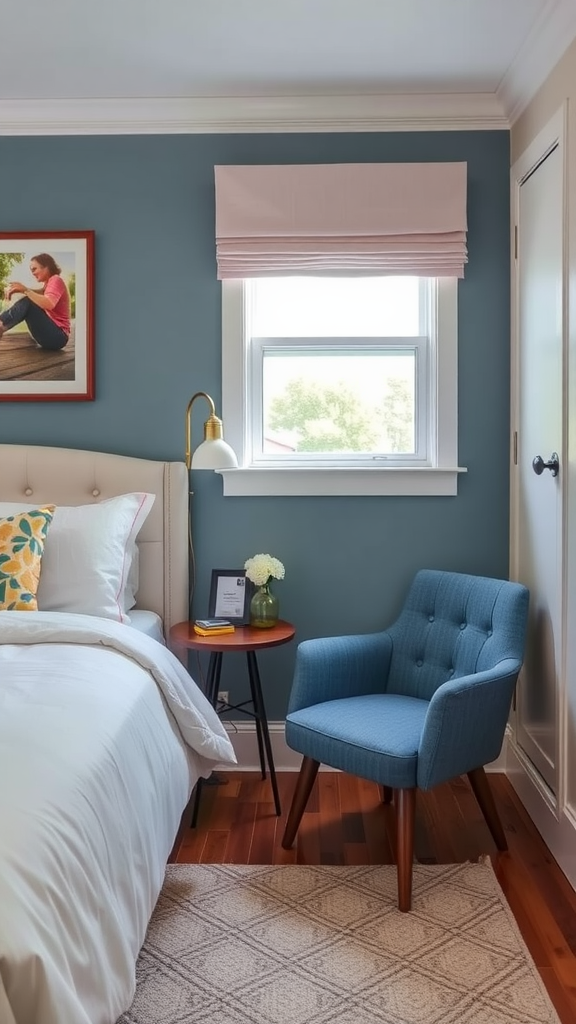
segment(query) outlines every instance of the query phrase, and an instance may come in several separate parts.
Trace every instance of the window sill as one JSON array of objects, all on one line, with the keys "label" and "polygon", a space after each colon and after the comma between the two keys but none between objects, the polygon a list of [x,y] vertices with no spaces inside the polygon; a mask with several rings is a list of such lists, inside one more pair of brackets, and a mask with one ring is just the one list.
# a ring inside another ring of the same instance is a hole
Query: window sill
[{"label": "window sill", "polygon": [[223,492],[225,496],[438,496],[457,496],[458,474],[467,472],[466,468],[420,468],[416,469],[400,468],[375,469],[355,468],[296,468],[284,467],[279,469],[263,468],[244,468],[219,471],[223,478]]}]

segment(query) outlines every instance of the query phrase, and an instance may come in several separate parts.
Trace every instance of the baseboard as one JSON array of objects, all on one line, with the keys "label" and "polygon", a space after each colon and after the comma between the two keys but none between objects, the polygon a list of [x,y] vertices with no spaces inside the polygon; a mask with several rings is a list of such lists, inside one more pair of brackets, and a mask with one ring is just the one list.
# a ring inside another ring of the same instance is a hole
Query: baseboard
[{"label": "baseboard", "polygon": [[[225,720],[223,723],[228,733],[238,761],[237,770],[248,771],[260,771],[260,764],[256,733],[255,722],[235,721]],[[276,771],[298,771],[302,760],[302,756],[288,747],[285,740],[285,732],[284,721],[268,722],[274,764]],[[229,769],[230,766],[223,766],[223,770]]]},{"label": "baseboard", "polygon": [[574,890],[576,890],[576,819],[568,806],[564,805],[559,806],[553,793],[549,790],[528,758],[511,736],[508,748],[507,776],[540,835]]},{"label": "baseboard", "polygon": [[[260,766],[255,726],[253,722],[240,721],[236,722],[225,720],[224,724],[235,751],[238,763],[237,770],[248,771],[259,771]],[[269,730],[275,769],[279,772],[290,772],[299,771],[302,758],[300,754],[288,747],[285,740],[285,729],[283,721],[269,722]],[[504,772],[506,768],[506,742],[498,759],[486,766],[486,772]],[[225,770],[231,766],[222,766],[221,770]],[[321,770],[333,770],[322,766]]]}]

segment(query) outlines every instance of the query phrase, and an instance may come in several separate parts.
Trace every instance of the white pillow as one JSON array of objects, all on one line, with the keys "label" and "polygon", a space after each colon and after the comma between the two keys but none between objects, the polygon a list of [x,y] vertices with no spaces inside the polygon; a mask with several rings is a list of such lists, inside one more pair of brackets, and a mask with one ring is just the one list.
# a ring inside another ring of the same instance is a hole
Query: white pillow
[{"label": "white pillow", "polygon": [[135,541],[132,545],[132,559],[124,592],[123,609],[126,613],[135,606],[139,584],[139,550],[138,545]]},{"label": "white pillow", "polygon": [[[135,561],[137,535],[152,507],[156,496],[143,492],[136,492],[104,500],[98,503],[70,507],[57,505],[51,526],[51,544],[44,547],[37,598],[39,610],[72,612],[95,615],[129,623],[128,609],[135,603],[134,572],[130,570]],[[27,510],[37,506],[0,502],[0,517]]]}]

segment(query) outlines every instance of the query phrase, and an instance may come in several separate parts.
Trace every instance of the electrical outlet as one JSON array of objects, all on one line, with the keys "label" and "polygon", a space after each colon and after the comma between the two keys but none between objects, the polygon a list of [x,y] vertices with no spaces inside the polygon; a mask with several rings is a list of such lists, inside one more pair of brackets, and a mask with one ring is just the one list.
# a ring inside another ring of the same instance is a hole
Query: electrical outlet
[{"label": "electrical outlet", "polygon": [[229,703],[229,691],[219,691],[217,696],[218,702],[225,703]]}]

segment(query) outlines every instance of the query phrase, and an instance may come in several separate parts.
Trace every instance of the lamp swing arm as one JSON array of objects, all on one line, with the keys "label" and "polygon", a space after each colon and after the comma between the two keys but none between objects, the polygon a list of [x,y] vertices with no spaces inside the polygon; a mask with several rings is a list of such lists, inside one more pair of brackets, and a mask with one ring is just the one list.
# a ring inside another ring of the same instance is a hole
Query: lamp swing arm
[{"label": "lamp swing arm", "polygon": [[203,398],[208,402],[210,409],[210,413],[209,417],[204,424],[204,440],[217,440],[223,437],[222,421],[216,415],[215,405],[213,400],[206,392],[200,391],[194,394],[188,403],[186,411],[186,454],[185,458],[187,469],[190,470],[192,461],[191,436],[191,415],[194,402],[199,398]]},{"label": "lamp swing arm", "polygon": [[[206,392],[200,391],[194,394],[189,401],[186,410],[186,437],[185,464],[188,472],[194,469],[219,471],[238,467],[238,463],[235,452],[223,439],[223,422],[216,414],[214,401]],[[209,404],[210,414],[204,424],[204,440],[193,453],[191,439],[191,415],[194,402],[201,397]],[[192,598],[194,593],[196,568],[192,532],[192,523],[191,506],[193,491],[189,486],[188,544],[189,552],[190,606],[189,616],[191,619]]]}]

